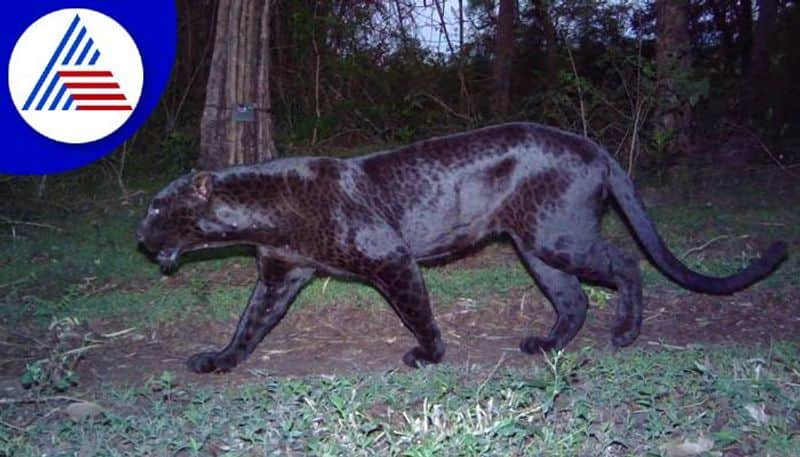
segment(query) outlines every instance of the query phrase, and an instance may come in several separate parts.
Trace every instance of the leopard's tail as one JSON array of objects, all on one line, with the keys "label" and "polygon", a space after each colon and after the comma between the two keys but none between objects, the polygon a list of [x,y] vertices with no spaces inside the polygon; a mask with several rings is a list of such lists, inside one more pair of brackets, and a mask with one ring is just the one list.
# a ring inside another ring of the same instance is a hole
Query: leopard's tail
[{"label": "leopard's tail", "polygon": [[615,198],[644,249],[658,268],[667,276],[685,288],[698,292],[710,294],[729,294],[743,289],[767,276],[777,268],[779,264],[787,258],[787,245],[784,241],[773,242],[761,256],[739,272],[725,277],[711,277],[692,271],[672,254],[658,233],[652,221],[648,216],[641,201],[636,193],[632,182],[627,174],[615,160],[609,160],[610,172],[608,179],[608,188]]}]

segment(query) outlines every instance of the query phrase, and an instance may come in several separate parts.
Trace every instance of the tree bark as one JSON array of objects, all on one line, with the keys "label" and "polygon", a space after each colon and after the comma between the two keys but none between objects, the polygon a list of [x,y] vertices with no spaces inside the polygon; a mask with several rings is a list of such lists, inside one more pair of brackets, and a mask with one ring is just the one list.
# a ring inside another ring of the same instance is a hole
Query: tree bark
[{"label": "tree bark", "polygon": [[734,44],[734,39],[735,27],[728,21],[728,13],[732,3],[727,0],[714,0],[710,1],[716,30],[720,33],[720,44],[724,58],[722,59],[721,66],[722,73],[730,74],[736,68],[737,54],[738,49]]},{"label": "tree bark", "polygon": [[557,76],[558,65],[557,44],[557,32],[550,14],[552,4],[552,0],[536,0],[532,2],[534,9],[534,14],[540,23],[544,33],[545,45],[545,74],[548,81],[555,81]]},{"label": "tree bark", "polygon": [[773,41],[777,11],[777,0],[758,0],[758,17],[755,27],[751,58],[751,68],[748,87],[750,92],[749,109],[750,113],[761,117],[768,108],[768,102],[770,65],[770,51],[773,47]]},{"label": "tree bark", "polygon": [[514,46],[513,35],[514,20],[516,16],[516,0],[500,0],[495,40],[495,49],[493,67],[493,93],[492,110],[497,117],[507,117],[510,107],[510,95],[512,62]]},{"label": "tree bark", "polygon": [[[213,55],[207,85],[205,105],[201,122],[201,137],[199,166],[205,169],[217,169],[232,165],[262,162],[275,156],[272,121],[270,111],[271,106],[269,78],[270,49],[270,1],[260,0],[220,0],[218,6]],[[243,109],[252,109],[252,119],[248,121],[247,116],[234,116]]]},{"label": "tree bark", "polygon": [[752,35],[752,0],[741,0],[739,5],[738,18],[738,49],[740,58],[742,73],[745,77],[749,77],[751,69]]},{"label": "tree bark", "polygon": [[690,49],[688,19],[688,0],[657,0],[655,4],[656,10],[656,61],[659,84],[659,97],[660,105],[657,116],[658,123],[657,129],[664,137],[669,139],[667,146],[686,151],[690,144],[691,114],[691,106],[686,95],[680,92],[680,81],[688,79],[690,70]]}]

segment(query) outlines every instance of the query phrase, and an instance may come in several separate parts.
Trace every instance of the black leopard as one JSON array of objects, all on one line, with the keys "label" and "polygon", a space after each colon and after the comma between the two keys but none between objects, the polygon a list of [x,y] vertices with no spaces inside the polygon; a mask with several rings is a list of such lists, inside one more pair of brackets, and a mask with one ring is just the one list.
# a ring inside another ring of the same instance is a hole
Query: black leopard
[{"label": "black leopard", "polygon": [[195,372],[228,371],[246,358],[284,315],[299,290],[317,274],[363,281],[378,289],[419,343],[402,358],[410,366],[441,361],[446,349],[432,311],[418,263],[451,257],[490,237],[509,237],[525,266],[557,312],[557,320],[546,337],[529,336],[521,341],[521,351],[532,353],[562,348],[573,339],[585,321],[588,301],[579,284],[582,279],[610,285],[620,293],[612,341],[617,348],[631,344],[639,335],[642,322],[642,286],[637,259],[600,238],[599,224],[605,200],[613,197],[654,266],[686,289],[709,294],[728,294],[742,289],[767,276],[786,258],[786,243],[776,241],[754,262],[737,274],[721,278],[708,277],[689,270],[669,251],[651,222],[627,174],[603,148],[588,139],[550,127],[529,123],[509,123],[426,140],[395,149],[346,160],[320,157],[288,158],[213,172],[193,172],[174,181],[155,196],[137,232],[139,242],[156,257],[165,271],[174,268],[181,253],[204,248],[242,244],[255,245],[259,277],[231,341],[222,351],[196,354],[188,360],[188,367]]}]

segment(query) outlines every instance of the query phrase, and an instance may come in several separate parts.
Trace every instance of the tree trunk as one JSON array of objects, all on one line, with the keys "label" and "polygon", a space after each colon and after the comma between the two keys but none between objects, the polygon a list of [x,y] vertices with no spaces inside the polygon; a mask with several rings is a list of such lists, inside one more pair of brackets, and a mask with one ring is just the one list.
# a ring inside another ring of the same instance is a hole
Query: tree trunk
[{"label": "tree trunk", "polygon": [[662,137],[670,140],[665,144],[671,151],[676,148],[685,152],[690,145],[691,107],[686,95],[680,92],[680,81],[688,79],[690,70],[690,49],[688,19],[688,0],[657,0],[655,5],[656,9],[656,31],[657,35],[656,50],[656,61],[659,84],[659,98],[660,104],[657,115],[657,129]]},{"label": "tree trunk", "polygon": [[738,55],[736,46],[734,46],[734,39],[735,27],[728,21],[728,13],[732,3],[727,0],[711,0],[711,6],[716,30],[720,33],[720,44],[722,51],[723,58],[721,64],[721,71],[725,74],[731,74],[736,67],[736,63]]},{"label": "tree trunk", "polygon": [[738,48],[741,64],[742,73],[746,78],[750,76],[751,64],[752,40],[752,0],[740,0],[738,15]]},{"label": "tree trunk", "polygon": [[514,45],[513,38],[513,28],[516,15],[516,0],[500,0],[499,11],[497,19],[493,68],[493,93],[492,110],[497,117],[504,117],[508,115],[510,104],[510,83]]},{"label": "tree trunk", "polygon": [[768,108],[769,79],[770,69],[770,51],[774,45],[773,40],[777,11],[777,0],[758,0],[758,18],[756,23],[751,56],[751,69],[748,87],[750,91],[749,110],[753,115],[762,116]]},{"label": "tree trunk", "polygon": [[558,64],[557,57],[557,32],[550,14],[550,10],[553,2],[549,0],[536,0],[532,3],[534,8],[534,12],[543,29],[545,44],[545,74],[548,81],[555,81],[557,77]]},{"label": "tree trunk", "polygon": [[201,122],[201,137],[199,166],[205,169],[217,169],[236,164],[256,163],[273,158],[275,153],[271,115],[269,75],[270,47],[270,1],[260,0],[220,0],[218,4],[214,48],[207,85],[205,105]]}]

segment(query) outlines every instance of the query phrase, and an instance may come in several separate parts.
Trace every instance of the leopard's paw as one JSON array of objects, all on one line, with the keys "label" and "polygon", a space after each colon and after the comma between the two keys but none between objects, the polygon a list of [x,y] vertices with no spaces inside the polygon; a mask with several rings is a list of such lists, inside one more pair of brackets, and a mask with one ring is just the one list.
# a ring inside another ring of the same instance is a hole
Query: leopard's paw
[{"label": "leopard's paw", "polygon": [[226,372],[235,367],[237,363],[234,357],[222,353],[214,352],[203,352],[192,355],[187,361],[187,368],[193,372],[198,373],[221,372]]},{"label": "leopard's paw", "polygon": [[547,352],[558,348],[555,339],[541,338],[531,336],[523,339],[520,344],[520,350],[525,353],[537,355],[543,352]]}]

